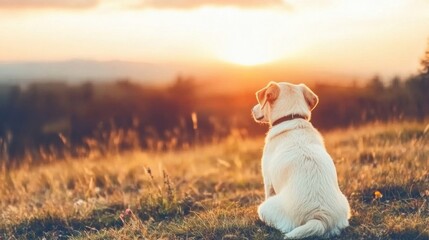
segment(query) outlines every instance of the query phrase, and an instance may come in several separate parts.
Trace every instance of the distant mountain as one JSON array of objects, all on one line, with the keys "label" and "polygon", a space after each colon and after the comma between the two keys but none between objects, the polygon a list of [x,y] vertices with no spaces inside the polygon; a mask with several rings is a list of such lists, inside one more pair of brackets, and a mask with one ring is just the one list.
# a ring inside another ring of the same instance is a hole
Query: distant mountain
[{"label": "distant mountain", "polygon": [[350,84],[354,81],[359,81],[367,78],[357,75],[351,75],[325,71],[314,66],[303,64],[296,64],[286,61],[280,61],[263,65],[248,67],[219,62],[207,62],[158,64],[139,62],[117,61],[70,60],[66,61],[38,62],[0,62],[0,87],[4,87],[9,84],[18,84],[23,85],[33,82],[51,82],[55,81],[77,83],[89,81],[94,82],[112,81],[125,79],[149,85],[162,85],[171,83],[179,76],[192,79],[205,86],[201,88],[202,93],[213,92],[221,93],[252,90],[259,89],[270,81],[285,81],[297,83],[301,82],[306,84],[323,83],[339,83]]},{"label": "distant mountain", "polygon": [[121,78],[129,78],[138,81],[142,81],[150,83],[161,83],[170,81],[178,74],[177,70],[170,66],[137,62],[115,61],[103,61],[81,60],[70,60],[68,61],[38,62],[0,62],[0,83],[22,83],[31,82],[39,80],[48,80],[83,81],[91,80],[92,81],[104,81],[113,80]]}]

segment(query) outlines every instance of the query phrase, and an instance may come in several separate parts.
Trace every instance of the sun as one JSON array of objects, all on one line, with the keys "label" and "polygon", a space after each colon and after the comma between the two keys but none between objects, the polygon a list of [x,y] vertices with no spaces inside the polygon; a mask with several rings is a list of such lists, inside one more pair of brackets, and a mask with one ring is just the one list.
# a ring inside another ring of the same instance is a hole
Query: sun
[{"label": "sun", "polygon": [[274,61],[279,58],[266,49],[260,48],[255,48],[242,45],[243,46],[238,46],[227,48],[219,54],[221,59],[224,61],[239,65],[248,66],[252,66],[266,64]]},{"label": "sun", "polygon": [[218,58],[223,61],[239,65],[246,66],[253,66],[265,64],[272,62],[280,58],[280,54],[273,48],[272,44],[269,44],[261,39],[245,39],[233,39],[224,43],[220,45],[217,51]]}]

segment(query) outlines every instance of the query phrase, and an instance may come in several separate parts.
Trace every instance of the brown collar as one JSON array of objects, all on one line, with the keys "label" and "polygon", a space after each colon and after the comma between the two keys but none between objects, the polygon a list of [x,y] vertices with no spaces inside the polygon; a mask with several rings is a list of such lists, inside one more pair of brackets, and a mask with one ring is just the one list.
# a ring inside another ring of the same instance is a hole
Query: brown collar
[{"label": "brown collar", "polygon": [[299,118],[306,120],[308,120],[308,117],[298,114],[291,114],[280,118],[273,122],[272,127],[273,127],[283,122]]}]

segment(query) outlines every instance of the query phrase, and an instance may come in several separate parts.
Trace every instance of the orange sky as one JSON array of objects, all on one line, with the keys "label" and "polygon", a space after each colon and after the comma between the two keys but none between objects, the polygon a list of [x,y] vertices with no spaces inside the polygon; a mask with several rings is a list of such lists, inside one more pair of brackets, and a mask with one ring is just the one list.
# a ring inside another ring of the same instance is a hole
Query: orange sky
[{"label": "orange sky", "polygon": [[416,72],[419,66],[419,60],[423,55],[429,35],[429,0],[293,0],[287,1],[273,0],[101,0],[0,0],[0,62],[38,61],[61,61],[71,59],[82,59],[104,61],[114,60],[174,65],[189,74],[205,72],[209,75],[215,74],[226,66],[232,73],[241,69],[263,69],[262,73],[270,73],[274,77],[281,77],[283,68],[294,72],[304,71],[316,74],[329,73],[354,78],[367,77],[377,73],[389,77],[398,74],[404,76]]}]

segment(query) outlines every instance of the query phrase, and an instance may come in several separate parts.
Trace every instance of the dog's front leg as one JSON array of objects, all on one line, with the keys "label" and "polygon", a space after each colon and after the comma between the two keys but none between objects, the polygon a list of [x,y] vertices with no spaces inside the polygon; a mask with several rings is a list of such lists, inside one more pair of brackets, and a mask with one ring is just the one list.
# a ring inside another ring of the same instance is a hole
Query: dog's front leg
[{"label": "dog's front leg", "polygon": [[269,192],[269,197],[276,195],[276,193],[272,185],[270,185]]},{"label": "dog's front leg", "polygon": [[265,198],[266,199],[267,199],[272,196],[276,194],[271,182],[272,181],[269,181],[265,176],[264,181]]}]

